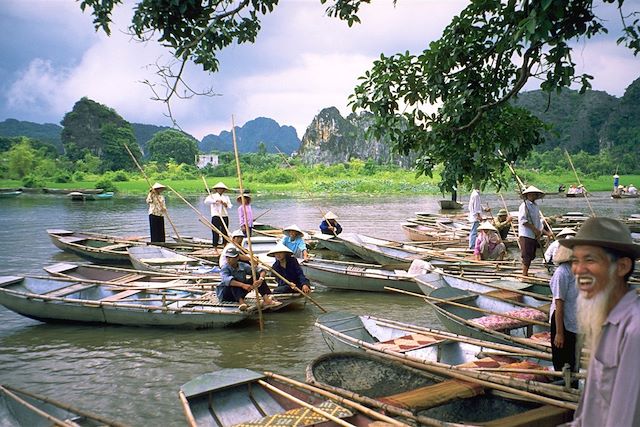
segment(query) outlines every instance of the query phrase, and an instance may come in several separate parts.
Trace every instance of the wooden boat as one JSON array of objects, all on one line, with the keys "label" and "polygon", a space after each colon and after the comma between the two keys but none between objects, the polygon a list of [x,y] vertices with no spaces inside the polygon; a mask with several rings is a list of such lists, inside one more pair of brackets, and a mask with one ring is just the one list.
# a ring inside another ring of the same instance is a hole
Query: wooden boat
[{"label": "wooden boat", "polygon": [[444,231],[435,227],[412,223],[405,223],[400,225],[408,239],[412,241],[445,242],[450,246],[464,246],[465,243],[468,247],[468,231]]},{"label": "wooden boat", "polygon": [[320,259],[314,259],[300,264],[306,277],[313,281],[318,282],[327,288],[334,289],[379,292],[385,292],[385,285],[400,289],[414,292],[419,290],[418,286],[411,275],[405,271],[384,269],[380,265],[335,261]]},{"label": "wooden boat", "polygon": [[102,417],[43,396],[7,385],[0,385],[0,423],[4,426],[28,426],[32,427],[43,426],[58,426],[73,427],[77,426],[90,427],[106,426],[117,427],[125,427],[120,423]]},{"label": "wooden boat", "polygon": [[524,295],[517,301],[499,298],[484,294],[475,294],[471,292],[449,287],[444,287],[433,290],[425,299],[428,305],[432,307],[441,323],[451,332],[475,338],[507,344],[513,344],[543,351],[550,351],[550,339],[548,317],[548,302],[537,299]]},{"label": "wooden boat", "polygon": [[344,232],[341,236],[347,246],[361,258],[366,261],[383,265],[403,263],[409,265],[413,260],[420,259],[426,259],[429,255],[429,251],[420,247],[409,245],[399,242],[375,238],[367,236],[361,234],[351,233],[346,236]]},{"label": "wooden boat", "polygon": [[[161,272],[144,271],[110,266],[88,265],[81,265],[69,263],[58,263],[50,266],[45,266],[44,270],[52,276],[61,277],[72,280],[92,281],[105,284],[118,285],[123,288],[150,289],[176,289],[194,291],[213,291],[220,282],[220,273],[214,273],[203,275],[186,275]],[[275,297],[280,304],[266,307],[266,311],[279,311],[285,308],[294,306],[305,298],[297,292],[277,294]],[[244,299],[249,306],[255,306],[255,294],[251,293]],[[276,287],[275,281],[269,281],[268,285],[272,288]],[[215,300],[214,295],[209,295],[210,299]]]},{"label": "wooden boat", "polygon": [[618,199],[632,199],[639,198],[640,196],[640,194],[635,193],[637,194],[621,193],[623,194],[617,193],[612,193],[611,196],[611,198]]},{"label": "wooden boat", "polygon": [[207,426],[214,427],[227,427],[239,425],[267,426],[271,425],[290,426],[304,426],[311,425],[336,426],[341,421],[357,426],[371,425],[376,420],[387,420],[396,425],[403,425],[390,418],[369,410],[367,416],[354,409],[354,403],[312,386],[269,373],[262,373],[240,368],[224,369],[202,375],[181,386],[178,393],[189,427]]},{"label": "wooden boat", "polygon": [[0,304],[21,315],[45,322],[75,322],[79,323],[184,328],[207,328],[220,327],[240,322],[252,316],[255,311],[252,307],[242,312],[236,304],[220,303],[209,293],[180,290],[135,288],[101,284],[89,281],[13,276],[0,276]]},{"label": "wooden boat", "polygon": [[[142,237],[123,238],[99,233],[81,232],[77,232],[61,229],[48,229],[47,232],[53,244],[61,250],[72,253],[88,260],[101,263],[113,263],[118,264],[122,263],[129,264],[129,256],[126,249],[133,246],[143,246],[151,244]],[[212,254],[210,244],[165,242],[157,244],[170,248],[172,248],[196,254],[202,257],[210,256],[216,259],[219,254],[216,252]]]},{"label": "wooden boat", "polygon": [[462,209],[463,205],[463,204],[457,201],[443,199],[438,201],[441,209],[444,210],[453,210]]},{"label": "wooden boat", "polygon": [[113,198],[114,192],[104,192],[96,194],[92,193],[74,192],[66,194],[70,199],[74,201],[85,201],[90,200],[88,201],[101,200],[107,200]]},{"label": "wooden boat", "polygon": [[60,195],[67,195],[74,192],[78,193],[89,194],[98,194],[104,192],[104,189],[60,189],[48,188],[44,188],[42,191],[47,194]]},{"label": "wooden boat", "polygon": [[14,198],[22,194],[22,191],[20,190],[16,190],[14,191],[0,191],[0,198]]},{"label": "wooden boat", "polygon": [[[473,364],[481,360],[477,365],[492,366],[496,367],[518,362],[524,357],[536,364],[545,367],[549,367],[551,356],[547,353],[489,341],[476,339],[433,328],[423,327],[366,315],[355,315],[351,313],[338,311],[320,315],[316,321],[315,326],[320,329],[325,342],[331,351],[338,352],[366,351],[380,355],[391,354],[401,355],[416,362],[437,362],[449,365]],[[534,379],[524,375],[521,378]]]},{"label": "wooden boat", "polygon": [[216,264],[189,256],[180,254],[170,249],[152,245],[146,245],[144,246],[131,246],[126,249],[131,263],[137,270],[147,271],[164,272],[174,274],[199,274],[204,275],[220,271]]},{"label": "wooden boat", "polygon": [[357,254],[347,247],[343,239],[339,236],[334,236],[323,234],[318,232],[313,234],[313,237],[316,241],[316,249],[324,249],[346,256],[359,258],[358,254]]},{"label": "wooden boat", "polygon": [[403,363],[374,355],[362,353],[333,353],[318,357],[309,364],[306,371],[307,382],[353,399],[367,402],[372,406],[377,404],[391,414],[401,415],[405,410],[415,415],[411,418],[419,425],[441,425],[447,423],[456,423],[456,425],[490,425],[511,426],[520,425],[524,419],[531,425],[554,425],[571,420],[572,410],[557,408],[497,392],[474,383],[412,368]]}]

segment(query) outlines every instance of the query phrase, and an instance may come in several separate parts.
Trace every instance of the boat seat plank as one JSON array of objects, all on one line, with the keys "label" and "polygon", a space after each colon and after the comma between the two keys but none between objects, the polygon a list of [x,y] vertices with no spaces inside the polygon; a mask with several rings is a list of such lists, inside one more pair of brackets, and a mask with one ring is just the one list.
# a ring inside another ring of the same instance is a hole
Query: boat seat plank
[{"label": "boat seat plank", "polygon": [[374,345],[377,349],[384,350],[390,350],[396,352],[403,353],[436,344],[446,340],[429,335],[413,333],[401,337],[393,338],[389,340],[376,343]]},{"label": "boat seat plank", "polygon": [[458,380],[447,380],[439,383],[418,388],[378,399],[384,402],[396,406],[412,410],[421,410],[441,405],[453,399],[467,398],[479,395],[484,393],[484,388],[480,385]]},{"label": "boat seat plank", "polygon": [[187,257],[183,257],[165,258],[159,257],[161,258],[140,258],[140,262],[148,264],[181,264],[187,262],[195,262],[196,260]]},{"label": "boat seat plank", "polygon": [[193,416],[196,421],[197,425],[201,427],[221,427],[215,420],[209,408],[208,402],[203,399],[198,399],[200,400],[190,402],[189,407]]},{"label": "boat seat plank", "polygon": [[[220,423],[225,426],[230,426],[242,423],[251,420],[258,420],[266,416],[282,412],[284,409],[276,400],[259,385],[251,384],[244,384],[215,393],[215,399],[210,399],[210,405],[212,413],[216,416]],[[249,386],[249,392],[246,391]]]},{"label": "boat seat plank", "polygon": [[130,247],[130,244],[122,243],[116,243],[105,246],[99,247],[100,250],[113,250],[124,249]]},{"label": "boat seat plank", "polygon": [[42,294],[44,295],[54,297],[62,297],[78,292],[79,292],[93,287],[97,285],[93,283],[88,284],[86,283],[76,283]]},{"label": "boat seat plank", "polygon": [[128,297],[136,294],[142,291],[140,290],[135,289],[132,289],[128,290],[122,291],[107,297],[100,299],[100,301],[105,302],[110,302],[119,301]]},{"label": "boat seat plank", "polygon": [[490,297],[493,297],[521,302],[522,300],[522,294],[514,291],[499,289],[486,292],[483,294]]},{"label": "boat seat plank", "polygon": [[143,274],[134,273],[130,273],[128,274],[120,277],[109,281],[117,284],[121,284],[128,283],[139,280],[147,276]]}]

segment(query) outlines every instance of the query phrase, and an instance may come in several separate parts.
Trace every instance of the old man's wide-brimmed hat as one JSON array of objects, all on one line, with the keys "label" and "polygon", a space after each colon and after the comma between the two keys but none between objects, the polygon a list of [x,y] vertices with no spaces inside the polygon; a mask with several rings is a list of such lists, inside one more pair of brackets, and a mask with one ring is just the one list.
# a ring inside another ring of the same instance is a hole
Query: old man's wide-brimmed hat
[{"label": "old man's wide-brimmed hat", "polygon": [[211,188],[216,189],[221,189],[228,190],[228,187],[222,182],[218,182]]},{"label": "old man's wide-brimmed hat", "polygon": [[618,253],[631,258],[635,260],[640,258],[640,245],[633,243],[630,230],[625,224],[615,219],[603,217],[588,218],[580,228],[574,238],[561,240],[560,245],[571,248],[579,245],[598,246],[606,249],[610,249]]},{"label": "old man's wide-brimmed hat", "polygon": [[164,185],[158,182],[156,182],[152,187],[153,190],[164,189],[168,188]]},{"label": "old man's wide-brimmed hat", "polygon": [[267,254],[267,255],[272,257],[277,253],[284,253],[293,254],[293,252],[287,247],[283,244],[281,243],[277,243],[275,247],[270,250]]},{"label": "old man's wide-brimmed hat", "polygon": [[493,225],[488,222],[483,222],[478,228],[479,232],[481,230],[493,231],[497,232],[498,231]]},{"label": "old man's wide-brimmed hat", "polygon": [[324,218],[328,220],[333,219],[338,219],[338,216],[332,212],[330,211],[328,211],[324,216]]},{"label": "old man's wide-brimmed hat", "polygon": [[545,194],[545,192],[532,185],[528,187],[521,193],[524,195],[533,193],[538,194],[544,196]]}]

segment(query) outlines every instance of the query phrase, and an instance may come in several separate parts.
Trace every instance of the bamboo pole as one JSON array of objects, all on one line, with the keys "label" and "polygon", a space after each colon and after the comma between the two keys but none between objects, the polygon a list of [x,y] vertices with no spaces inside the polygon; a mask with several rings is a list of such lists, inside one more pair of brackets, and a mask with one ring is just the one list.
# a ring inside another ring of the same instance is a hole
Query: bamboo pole
[{"label": "bamboo pole", "polygon": [[197,423],[190,408],[189,404],[185,395],[183,391],[181,390],[180,389],[178,393],[182,408],[186,418],[189,425],[189,427],[198,427]]},{"label": "bamboo pole", "polygon": [[[251,238],[251,229],[248,223],[248,212],[245,201],[242,177],[240,165],[240,160],[238,151],[236,138],[234,118],[232,114],[231,118],[232,124],[232,139],[234,151],[238,181],[241,203],[241,207],[243,211],[245,220],[245,234],[248,245],[248,250],[251,262],[250,264],[253,283],[255,283],[257,279],[256,270],[256,264],[253,252]],[[264,324],[261,305],[260,304],[260,295],[257,286],[254,290],[255,294],[259,320],[259,326],[261,333],[264,329]]]},{"label": "bamboo pole", "polygon": [[321,395],[339,403],[349,406],[365,415],[396,426],[407,426],[406,424],[380,413],[358,403],[337,395],[328,391],[323,390],[313,385],[304,383],[270,372],[264,372],[264,375],[270,378],[277,380],[281,382],[290,384],[296,387],[304,389]]},{"label": "bamboo pole", "polygon": [[[489,372],[494,372],[498,373],[502,372],[509,373],[518,373],[529,374],[542,375],[554,377],[558,377],[563,378],[566,374],[560,371],[539,370],[535,369],[501,368],[462,368],[465,369],[472,369],[476,371]],[[586,378],[586,375],[578,373],[572,373],[571,376],[577,379],[579,378],[582,379]]]},{"label": "bamboo pole", "polygon": [[571,157],[565,147],[564,152],[570,164],[575,176],[578,183],[583,188],[583,192],[582,193],[585,199],[586,200],[590,210],[593,217],[597,217],[592,206],[589,200],[586,189],[582,184],[575,168],[572,161]]},{"label": "bamboo pole", "polygon": [[[124,146],[134,162],[147,182],[150,189],[153,187],[148,177],[139,163],[125,142]],[[171,219],[168,211],[165,206],[164,212],[176,235],[180,240],[180,236],[175,225]]]},{"label": "bamboo pole", "polygon": [[0,384],[0,391],[4,391],[5,395],[13,399],[21,405],[26,408],[44,418],[52,422],[57,426],[68,427],[73,427],[77,424],[59,419],[53,416],[31,404],[13,393],[6,388]]}]

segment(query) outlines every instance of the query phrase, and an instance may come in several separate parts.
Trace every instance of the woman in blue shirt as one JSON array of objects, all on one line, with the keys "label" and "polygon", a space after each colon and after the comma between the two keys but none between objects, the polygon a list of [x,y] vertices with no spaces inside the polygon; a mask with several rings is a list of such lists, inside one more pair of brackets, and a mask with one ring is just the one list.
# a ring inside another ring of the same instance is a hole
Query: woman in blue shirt
[{"label": "woman in blue shirt", "polygon": [[304,259],[305,261],[309,258],[307,249],[306,244],[303,238],[304,235],[302,231],[298,226],[294,224],[283,229],[285,236],[281,242],[293,252],[293,256],[299,259]]}]

